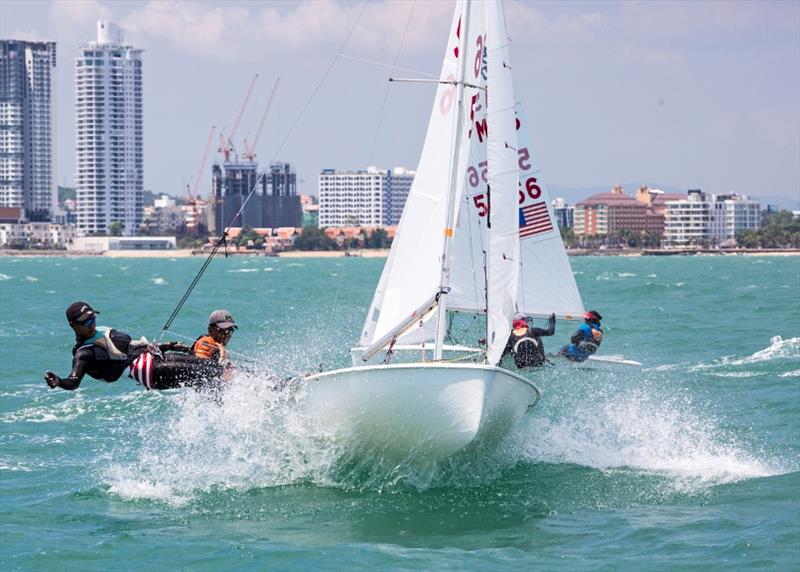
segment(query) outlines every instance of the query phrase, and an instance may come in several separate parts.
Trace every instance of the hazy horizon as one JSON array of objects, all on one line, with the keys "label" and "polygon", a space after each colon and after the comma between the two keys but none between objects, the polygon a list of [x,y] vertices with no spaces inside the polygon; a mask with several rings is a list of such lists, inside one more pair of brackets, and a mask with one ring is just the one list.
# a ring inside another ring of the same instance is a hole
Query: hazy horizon
[{"label": "hazy horizon", "polygon": [[[211,125],[229,132],[254,73],[260,76],[234,142],[241,153],[245,136],[252,140],[276,78],[282,78],[256,152],[262,165],[273,159],[293,163],[301,180],[297,192],[317,194],[317,175],[322,168],[358,170],[370,166],[415,168],[425,135],[433,94],[430,84],[388,84],[388,76],[423,77],[438,75],[452,10],[452,2],[363,2],[340,1],[270,2],[84,1],[32,2],[5,0],[0,6],[1,38],[56,41],[58,63],[55,78],[55,183],[74,187],[74,57],[79,45],[95,40],[97,19],[109,19],[124,28],[126,42],[144,50],[145,189],[179,196],[198,170]],[[713,194],[735,192],[798,209],[800,201],[800,2],[556,2],[524,3],[509,1],[506,8],[516,89],[525,107],[544,177],[554,196],[559,189],[608,188],[625,180],[670,189],[700,188]],[[218,157],[216,136],[199,191],[205,196],[210,190],[210,165]],[[332,71],[310,99],[329,66]],[[352,34],[334,63],[334,58],[352,29]]]}]

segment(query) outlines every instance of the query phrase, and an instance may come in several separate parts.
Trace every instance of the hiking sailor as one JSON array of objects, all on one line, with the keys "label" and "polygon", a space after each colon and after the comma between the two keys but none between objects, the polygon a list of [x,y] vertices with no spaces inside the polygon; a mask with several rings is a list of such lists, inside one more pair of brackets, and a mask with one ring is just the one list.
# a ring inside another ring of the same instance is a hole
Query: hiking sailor
[{"label": "hiking sailor", "polygon": [[592,310],[587,312],[583,316],[585,321],[572,336],[569,344],[561,348],[559,354],[572,361],[578,362],[582,362],[588,359],[590,355],[594,354],[600,346],[603,336],[603,331],[600,323],[603,317],[597,312]]},{"label": "hiking sailor", "polygon": [[555,329],[556,314],[551,314],[545,329],[530,326],[527,316],[521,313],[516,313],[513,318],[511,334],[504,350],[503,356],[511,354],[517,368],[534,367],[542,366],[547,362],[541,337],[554,335]]},{"label": "hiking sailor", "polygon": [[[148,348],[145,342],[132,340],[129,335],[116,329],[96,326],[96,317],[98,313],[88,303],[80,301],[72,304],[66,309],[66,318],[76,337],[76,343],[72,351],[73,355],[72,370],[67,377],[62,378],[51,371],[46,371],[44,377],[49,387],[73,390],[78,388],[84,375],[107,382],[117,381],[136,358]],[[160,351],[177,349],[182,345],[172,342],[158,345]]]}]

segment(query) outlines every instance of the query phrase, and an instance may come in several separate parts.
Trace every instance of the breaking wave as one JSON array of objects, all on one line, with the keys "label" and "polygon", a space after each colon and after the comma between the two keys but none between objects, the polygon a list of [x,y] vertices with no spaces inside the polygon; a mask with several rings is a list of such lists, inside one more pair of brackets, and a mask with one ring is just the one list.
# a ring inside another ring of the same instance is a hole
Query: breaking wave
[{"label": "breaking wave", "polygon": [[740,366],[780,360],[785,360],[795,363],[800,359],[800,337],[793,337],[788,339],[784,339],[780,336],[775,336],[770,339],[770,346],[756,352],[749,356],[742,358],[737,358],[733,356],[725,356],[709,364],[699,364],[692,367],[689,371],[697,371],[734,366]]},{"label": "breaking wave", "polygon": [[297,391],[274,391],[268,379],[242,377],[216,397],[188,390],[170,395],[140,394],[139,401],[154,404],[138,416],[145,418],[125,454],[103,469],[101,479],[111,493],[125,499],[148,499],[179,506],[213,490],[247,490],[297,484],[360,490],[383,490],[398,487],[419,490],[445,486],[470,486],[502,478],[503,472],[515,466],[572,464],[602,471],[632,471],[639,474],[662,476],[671,491],[693,493],[715,485],[786,473],[785,464],[741,441],[710,413],[702,412],[686,398],[667,398],[641,388],[614,395],[602,391],[583,393],[559,412],[548,411],[547,406],[537,408],[499,448],[482,452],[468,451],[437,465],[418,458],[399,462],[381,456],[380,452],[352,449],[341,436],[327,433],[304,413]]},{"label": "breaking wave", "polygon": [[586,466],[605,471],[616,470],[632,470],[668,476],[676,490],[693,491],[707,486],[785,473],[786,469],[779,462],[762,459],[752,453],[732,435],[727,433],[713,417],[698,414],[687,399],[666,400],[641,390],[634,390],[618,396],[601,397],[596,401],[577,405],[571,413],[555,418],[533,418],[521,449],[533,460],[555,463],[568,463]]}]

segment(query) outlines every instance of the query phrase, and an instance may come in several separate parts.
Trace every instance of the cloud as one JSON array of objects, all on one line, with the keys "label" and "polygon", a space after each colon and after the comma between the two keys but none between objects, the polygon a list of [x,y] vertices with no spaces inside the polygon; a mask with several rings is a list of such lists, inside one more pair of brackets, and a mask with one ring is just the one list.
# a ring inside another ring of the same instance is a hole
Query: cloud
[{"label": "cloud", "polygon": [[84,27],[90,24],[94,24],[97,20],[106,19],[112,19],[112,14],[111,9],[97,0],[57,0],[51,3],[48,15],[50,22],[62,28]]},{"label": "cloud", "polygon": [[579,35],[590,29],[607,24],[606,16],[598,12],[562,13],[556,16],[549,17],[529,3],[523,2],[509,2],[506,6],[506,19],[509,33],[516,37],[522,34],[537,36],[562,35]]},{"label": "cloud", "polygon": [[431,28],[436,29],[442,17],[447,18],[451,5],[445,2],[371,2],[364,8],[362,3],[341,4],[332,0],[301,1],[290,5],[288,10],[271,5],[255,8],[253,4],[236,5],[174,0],[152,0],[141,8],[131,12],[121,20],[121,26],[144,38],[166,40],[182,50],[206,58],[223,61],[260,59],[264,54],[340,45],[363,9],[363,13],[348,45],[348,50],[371,52],[375,50],[393,52],[398,47],[410,10],[414,5],[415,27],[408,30],[404,49],[415,51],[441,44],[441,39],[430,34]]}]

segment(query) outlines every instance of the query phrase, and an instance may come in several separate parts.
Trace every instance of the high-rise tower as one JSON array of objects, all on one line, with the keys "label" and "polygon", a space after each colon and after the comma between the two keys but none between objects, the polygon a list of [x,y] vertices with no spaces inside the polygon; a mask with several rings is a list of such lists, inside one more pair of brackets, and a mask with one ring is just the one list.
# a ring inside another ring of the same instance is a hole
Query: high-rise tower
[{"label": "high-rise tower", "polygon": [[97,25],[97,41],[81,46],[76,57],[76,162],[75,183],[76,187],[79,235],[105,234],[115,230],[110,226],[117,222],[123,235],[135,235],[142,220],[143,210],[143,111],[141,50],[124,43],[122,31],[111,22],[99,21]]},{"label": "high-rise tower", "polygon": [[47,221],[52,217],[53,197],[53,158],[52,143],[53,135],[52,77],[56,63],[56,44],[52,42],[34,42],[11,40],[0,40],[0,207],[14,207],[22,209],[23,217],[31,221]]}]

